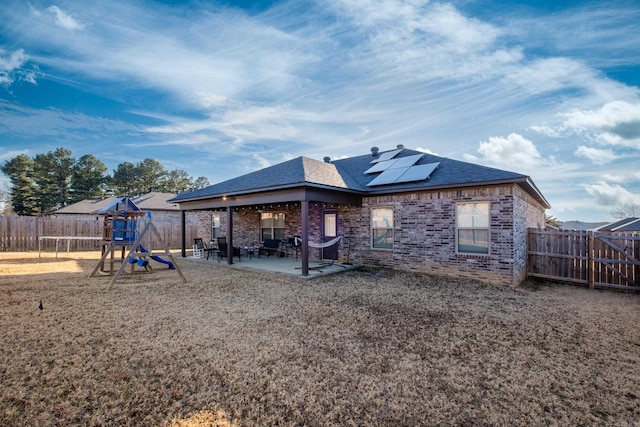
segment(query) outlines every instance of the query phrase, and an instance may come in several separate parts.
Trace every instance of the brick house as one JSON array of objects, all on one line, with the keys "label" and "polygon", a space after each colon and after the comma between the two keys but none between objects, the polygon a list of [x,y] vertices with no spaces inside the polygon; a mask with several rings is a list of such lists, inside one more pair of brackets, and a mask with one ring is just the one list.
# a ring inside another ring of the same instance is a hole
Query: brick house
[{"label": "brick house", "polygon": [[[351,263],[478,279],[487,282],[513,285],[521,282],[526,276],[526,232],[529,227],[544,228],[544,213],[549,204],[528,176],[427,154],[399,146],[393,150],[380,152],[374,147],[369,154],[332,161],[328,157],[321,161],[300,157],[198,190],[180,194],[170,201],[179,204],[184,216],[189,211],[198,214],[198,233],[205,238],[225,235],[229,246],[257,245],[265,239],[278,239],[298,236],[302,238],[302,275],[308,275],[309,260],[320,260],[328,257],[326,250],[310,248],[308,242],[324,242],[339,234],[344,237],[339,249],[341,259],[347,258]],[[190,245],[183,236],[183,257]]]}]

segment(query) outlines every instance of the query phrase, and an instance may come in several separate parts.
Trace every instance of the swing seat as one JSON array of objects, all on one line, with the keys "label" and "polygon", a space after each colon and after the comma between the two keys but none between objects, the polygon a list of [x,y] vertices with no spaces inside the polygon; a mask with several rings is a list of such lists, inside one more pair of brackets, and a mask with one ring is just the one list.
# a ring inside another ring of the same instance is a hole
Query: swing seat
[{"label": "swing seat", "polygon": [[139,259],[137,262],[138,266],[144,267],[148,265],[149,264],[148,260]]},{"label": "swing seat", "polygon": [[128,263],[130,264],[133,264],[137,262],[139,262],[139,260],[133,257],[131,257],[128,259]]},{"label": "swing seat", "polygon": [[[341,235],[327,242],[322,243],[308,242],[309,247],[316,248],[327,248],[335,245],[335,250],[332,257],[329,262],[322,262],[319,266],[313,267],[308,268],[311,269],[316,269],[320,271],[319,269],[331,266],[338,260],[338,255],[339,249],[343,236]],[[339,264],[334,264],[341,267],[346,268],[346,266]]]}]

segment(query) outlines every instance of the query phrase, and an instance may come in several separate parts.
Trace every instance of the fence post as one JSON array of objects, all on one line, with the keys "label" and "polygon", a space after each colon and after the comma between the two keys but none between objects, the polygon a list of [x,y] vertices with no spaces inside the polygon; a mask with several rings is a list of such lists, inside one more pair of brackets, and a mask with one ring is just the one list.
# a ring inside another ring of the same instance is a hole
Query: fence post
[{"label": "fence post", "polygon": [[595,272],[594,249],[595,251],[594,244],[595,240],[593,231],[588,231],[588,246],[587,250],[588,254],[588,259],[587,266],[588,272],[589,288],[595,288]]}]

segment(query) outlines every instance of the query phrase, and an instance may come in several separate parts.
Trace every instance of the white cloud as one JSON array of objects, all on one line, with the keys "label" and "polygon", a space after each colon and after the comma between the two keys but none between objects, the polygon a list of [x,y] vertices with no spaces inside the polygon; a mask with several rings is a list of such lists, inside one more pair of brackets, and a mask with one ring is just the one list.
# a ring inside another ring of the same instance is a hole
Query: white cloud
[{"label": "white cloud", "polygon": [[580,146],[576,149],[575,153],[577,156],[586,158],[595,164],[604,164],[609,163],[617,159],[618,157],[612,150],[606,149],[600,149],[589,147],[584,146]]},{"label": "white cloud", "polygon": [[558,138],[562,136],[562,134],[558,129],[551,126],[545,125],[534,125],[529,127],[532,130],[542,135],[543,135],[554,138]]},{"label": "white cloud", "polygon": [[613,101],[605,103],[600,109],[594,110],[574,110],[563,115],[567,118],[563,121],[565,126],[576,130],[600,130],[611,129],[625,123],[629,123],[640,122],[640,104],[633,104],[622,101]]},{"label": "white cloud", "polygon": [[613,185],[603,182],[593,184],[588,184],[584,185],[585,190],[592,196],[594,197],[597,204],[599,205],[612,207],[624,204],[631,204],[640,205],[640,194],[633,193],[618,184]]},{"label": "white cloud", "polygon": [[39,74],[35,71],[25,71],[21,78],[21,80],[32,84],[37,84],[36,77]]},{"label": "white cloud", "polygon": [[12,159],[18,156],[19,155],[27,155],[29,154],[29,150],[25,149],[21,150],[11,150],[4,152],[0,151],[0,161],[4,161]]},{"label": "white cloud", "polygon": [[262,169],[271,166],[271,162],[267,159],[257,153],[253,153],[252,156],[253,162],[251,162],[251,169]]},{"label": "white cloud", "polygon": [[241,146],[249,142],[262,139],[268,140],[289,141],[296,138],[298,130],[293,123],[305,114],[282,107],[237,107],[230,108],[218,114],[212,114],[210,118],[203,120],[191,120],[178,117],[163,117],[169,124],[158,126],[150,126],[145,129],[151,134],[181,135],[181,141],[191,139],[196,142],[189,143],[189,145],[210,143],[214,139],[232,142],[236,145]]},{"label": "white cloud", "polygon": [[571,133],[581,135],[585,138],[605,145],[622,146],[640,149],[640,103],[632,103],[621,101],[606,102],[600,109],[581,110],[576,109],[564,114],[565,120],[561,126]]},{"label": "white cloud", "polygon": [[478,20],[466,17],[451,5],[447,4],[435,4],[424,14],[420,17],[414,30],[422,30],[440,38],[445,41],[451,46],[455,47],[458,51],[463,52],[480,48],[490,47],[500,33],[497,28]]},{"label": "white cloud", "polygon": [[581,88],[590,82],[597,80],[597,76],[593,70],[574,60],[560,57],[554,58],[547,58],[535,60],[521,67],[516,69],[505,77],[513,81],[526,90],[534,94],[572,88]]},{"label": "white cloud", "polygon": [[393,21],[406,22],[415,19],[418,9],[428,3],[428,0],[423,0],[412,2],[407,2],[395,0],[382,0],[374,2],[367,0],[344,0],[340,1],[328,1],[328,6],[332,6],[338,9],[341,14],[345,14],[358,23],[361,27],[377,27],[386,22]]},{"label": "white cloud", "polygon": [[522,59],[522,51],[518,46],[506,48],[496,42],[502,34],[498,28],[488,23],[464,15],[452,5],[419,1],[386,0],[379,2],[352,0],[343,0],[339,2],[329,2],[339,20],[337,32],[341,33],[353,26],[349,33],[356,37],[364,37],[359,48],[350,54],[352,62],[361,69],[374,71],[389,80],[384,84],[392,86],[410,80],[419,81],[431,78],[442,78],[448,80],[471,76],[473,80],[481,80],[487,77],[501,74],[504,68],[515,64]]},{"label": "white cloud", "polygon": [[626,174],[616,174],[616,175],[604,173],[601,178],[604,182],[615,183],[621,183],[621,184],[631,181],[629,180],[634,180],[633,174],[630,176]]},{"label": "white cloud", "polygon": [[36,83],[35,79],[36,73],[32,70],[23,70],[22,68],[29,60],[23,49],[18,49],[12,52],[8,52],[0,48],[0,85],[9,86],[16,81],[26,81],[34,84]]},{"label": "white cloud", "polygon": [[62,11],[58,6],[53,5],[47,8],[47,12],[51,14],[55,15],[55,23],[59,26],[67,30],[72,31],[81,30],[85,28],[85,25],[81,23],[68,13]]},{"label": "white cloud", "polygon": [[1,49],[0,50],[0,73],[9,73],[21,67],[28,59],[23,49],[19,49],[13,52],[9,53]]},{"label": "white cloud", "polygon": [[428,154],[432,155],[439,156],[437,153],[427,148],[420,147],[416,147],[415,150],[418,151]]},{"label": "white cloud", "polygon": [[[490,137],[488,141],[482,141],[479,145],[478,152],[481,156],[480,160],[491,164],[507,166],[511,168],[530,168],[542,164],[543,160],[533,142],[518,134],[513,133],[505,137]],[[465,156],[470,160],[478,160],[473,156]]]},{"label": "white cloud", "polygon": [[208,109],[226,104],[228,102],[228,98],[224,96],[215,94],[213,93],[201,92],[196,94],[203,108]]},{"label": "white cloud", "polygon": [[358,0],[342,0],[333,4],[340,12],[344,12],[359,26],[376,32],[378,41],[394,42],[407,41],[415,37],[425,36],[438,38],[440,42],[448,43],[450,47],[454,46],[458,51],[465,51],[473,47],[490,45],[500,33],[497,28],[475,19],[464,16],[453,5],[432,3],[424,0],[413,1],[393,0],[383,0],[374,2]]}]

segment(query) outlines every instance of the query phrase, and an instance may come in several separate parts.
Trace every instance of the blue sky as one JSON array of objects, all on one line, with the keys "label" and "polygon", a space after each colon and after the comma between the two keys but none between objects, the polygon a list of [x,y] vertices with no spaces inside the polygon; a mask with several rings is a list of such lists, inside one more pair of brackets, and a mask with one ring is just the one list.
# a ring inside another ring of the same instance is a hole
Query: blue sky
[{"label": "blue sky", "polygon": [[548,213],[562,220],[610,221],[613,207],[622,203],[640,205],[640,5],[636,2],[463,0],[446,2],[414,0],[222,1],[41,1],[3,0],[0,10],[0,163],[21,154],[34,155],[66,146],[76,158],[91,152],[112,170],[125,161],[133,163],[152,157],[169,169],[185,169],[192,177],[205,176],[214,183],[302,155],[320,160],[326,155],[334,159],[368,153],[372,145],[386,151],[400,144],[439,155],[530,175],[553,207]]}]

